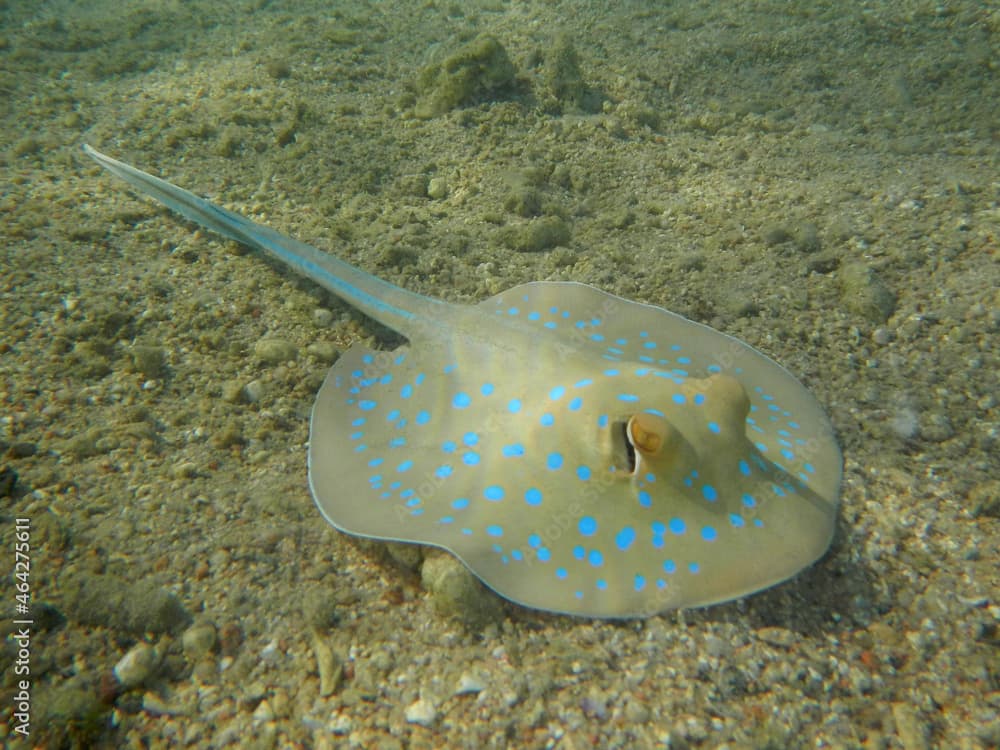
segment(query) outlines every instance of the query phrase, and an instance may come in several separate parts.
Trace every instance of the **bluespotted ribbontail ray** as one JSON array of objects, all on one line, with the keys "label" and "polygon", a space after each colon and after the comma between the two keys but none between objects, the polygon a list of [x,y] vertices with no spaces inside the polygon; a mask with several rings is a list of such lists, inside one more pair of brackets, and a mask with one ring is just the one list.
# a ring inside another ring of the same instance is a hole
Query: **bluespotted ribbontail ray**
[{"label": "bluespotted ribbontail ray", "polygon": [[785,369],[746,343],[657,307],[628,301],[582,284],[547,282],[522,284],[472,306],[454,305],[406,291],[307,245],[210,203],[178,187],[84,146],[86,153],[111,172],[196,223],[274,257],[407,338],[409,344],[390,352],[352,346],[332,367],[316,399],[311,418],[308,469],[311,492],[323,516],[339,530],[361,536],[434,545],[452,552],[491,588],[510,600],[539,609],[591,617],[645,617],[670,608],[701,606],[737,598],[785,580],[821,556],[831,541],[839,496],[841,457],[830,423],[814,397]]}]

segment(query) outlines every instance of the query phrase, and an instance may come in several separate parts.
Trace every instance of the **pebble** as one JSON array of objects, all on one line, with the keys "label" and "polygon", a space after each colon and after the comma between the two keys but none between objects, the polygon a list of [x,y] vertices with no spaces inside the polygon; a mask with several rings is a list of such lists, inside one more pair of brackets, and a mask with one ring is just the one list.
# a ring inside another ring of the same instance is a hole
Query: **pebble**
[{"label": "pebble", "polygon": [[434,554],[425,559],[421,571],[422,581],[432,595],[435,608],[443,615],[453,617],[471,629],[475,630],[480,629],[490,622],[496,622],[502,618],[503,610],[499,600],[481,584],[471,572],[460,561],[448,554]]},{"label": "pebble", "polygon": [[467,672],[463,672],[460,676],[453,694],[457,695],[478,693],[485,689],[486,684],[482,677],[477,674]]},{"label": "pebble", "polygon": [[127,652],[116,664],[113,669],[116,678],[124,689],[129,690],[145,683],[156,671],[160,663],[160,656],[156,649],[146,643],[139,643]]},{"label": "pebble", "polygon": [[181,637],[182,647],[186,657],[192,662],[197,662],[212,651],[218,642],[215,625],[209,622],[202,622],[196,624],[184,631]]},{"label": "pebble", "polygon": [[294,343],[284,339],[276,338],[264,338],[257,341],[254,348],[254,352],[257,359],[266,364],[275,365],[294,360],[298,357],[298,350]]},{"label": "pebble", "polygon": [[427,196],[433,199],[441,199],[446,197],[448,193],[448,187],[446,179],[442,177],[437,177],[429,179],[427,186]]},{"label": "pebble", "polygon": [[436,720],[438,715],[437,708],[428,700],[421,698],[413,703],[405,709],[405,718],[407,722],[421,725],[426,727],[432,725]]},{"label": "pebble", "polygon": [[326,697],[334,694],[343,682],[344,670],[343,661],[336,654],[326,639],[318,630],[314,629],[312,641],[313,649],[317,662],[317,667],[320,679],[320,696]]}]

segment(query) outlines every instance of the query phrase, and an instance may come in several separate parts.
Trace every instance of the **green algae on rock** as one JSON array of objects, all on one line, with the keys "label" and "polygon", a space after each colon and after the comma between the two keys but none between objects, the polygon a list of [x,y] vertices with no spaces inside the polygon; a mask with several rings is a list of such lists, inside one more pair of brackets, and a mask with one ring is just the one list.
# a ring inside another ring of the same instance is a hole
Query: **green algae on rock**
[{"label": "green algae on rock", "polygon": [[432,63],[421,70],[417,82],[419,96],[414,110],[417,117],[428,119],[438,116],[458,107],[494,98],[513,86],[517,72],[505,49],[496,38],[488,35],[481,35],[438,63]]}]

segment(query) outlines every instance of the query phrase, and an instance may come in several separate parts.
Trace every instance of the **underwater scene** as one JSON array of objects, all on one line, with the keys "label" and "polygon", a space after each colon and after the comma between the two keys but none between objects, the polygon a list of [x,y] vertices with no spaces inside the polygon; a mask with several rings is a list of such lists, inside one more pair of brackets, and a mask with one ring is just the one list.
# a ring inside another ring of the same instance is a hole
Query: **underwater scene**
[{"label": "underwater scene", "polygon": [[1000,747],[1000,260],[1000,7],[978,2],[396,2],[100,0],[0,4],[0,212],[0,536],[3,560],[0,741],[10,748],[549,748],[987,750]]}]

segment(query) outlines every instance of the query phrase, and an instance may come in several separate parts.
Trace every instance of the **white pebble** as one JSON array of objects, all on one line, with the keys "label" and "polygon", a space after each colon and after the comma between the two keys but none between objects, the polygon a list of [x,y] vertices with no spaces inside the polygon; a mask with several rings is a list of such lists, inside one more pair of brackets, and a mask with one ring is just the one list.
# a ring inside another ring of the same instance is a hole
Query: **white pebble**
[{"label": "white pebble", "polygon": [[145,643],[139,643],[124,655],[117,663],[113,669],[116,678],[125,689],[131,689],[144,683],[156,670],[160,661],[158,652],[151,646]]},{"label": "white pebble", "polygon": [[405,713],[405,718],[407,722],[421,725],[426,727],[432,725],[437,718],[437,710],[433,703],[425,699],[421,698],[406,708]]},{"label": "white pebble", "polygon": [[478,693],[485,689],[486,686],[482,678],[475,674],[465,672],[460,676],[453,694],[457,695],[473,693]]}]

